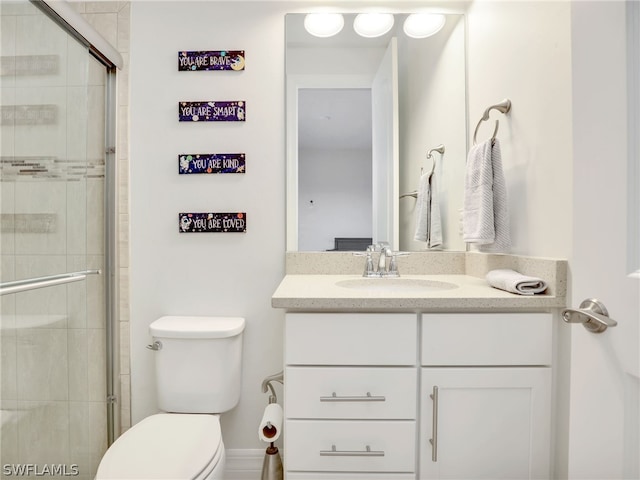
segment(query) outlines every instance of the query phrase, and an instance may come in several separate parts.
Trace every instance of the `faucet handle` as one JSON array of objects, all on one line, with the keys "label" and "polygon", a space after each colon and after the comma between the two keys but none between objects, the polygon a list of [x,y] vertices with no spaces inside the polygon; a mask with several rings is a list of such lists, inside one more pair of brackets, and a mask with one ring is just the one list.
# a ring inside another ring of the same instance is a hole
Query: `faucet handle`
[{"label": "faucet handle", "polygon": [[390,252],[391,258],[389,265],[388,271],[385,276],[392,277],[398,277],[400,276],[397,264],[396,257],[401,256],[405,256],[409,255],[409,252]]},{"label": "faucet handle", "polygon": [[373,251],[374,253],[374,246],[370,245],[365,252],[353,252],[353,256],[366,256],[365,267],[363,273],[363,277],[376,277],[380,274],[375,270],[373,261],[372,256]]}]

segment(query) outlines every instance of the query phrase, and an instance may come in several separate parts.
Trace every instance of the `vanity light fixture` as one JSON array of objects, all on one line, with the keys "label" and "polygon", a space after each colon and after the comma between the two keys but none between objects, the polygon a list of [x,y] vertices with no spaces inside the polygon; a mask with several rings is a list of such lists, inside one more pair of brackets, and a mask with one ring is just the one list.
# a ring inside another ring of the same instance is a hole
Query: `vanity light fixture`
[{"label": "vanity light fixture", "polygon": [[381,36],[390,31],[394,24],[394,16],[389,13],[363,13],[356,16],[353,23],[353,27],[356,33],[365,38],[373,38]]},{"label": "vanity light fixture", "polygon": [[340,32],[344,25],[344,19],[342,15],[337,13],[310,13],[305,16],[304,23],[305,29],[312,35],[323,38],[334,36]]},{"label": "vanity light fixture", "polygon": [[419,14],[410,14],[405,20],[403,28],[406,35],[413,38],[425,38],[433,35],[442,29],[445,23],[445,16],[441,14],[417,13]]}]

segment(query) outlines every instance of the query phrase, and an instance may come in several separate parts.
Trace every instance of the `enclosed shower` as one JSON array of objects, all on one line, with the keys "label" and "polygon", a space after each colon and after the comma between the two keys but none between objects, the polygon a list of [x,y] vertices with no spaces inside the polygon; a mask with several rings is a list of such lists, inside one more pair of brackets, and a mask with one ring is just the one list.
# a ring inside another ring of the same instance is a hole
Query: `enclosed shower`
[{"label": "enclosed shower", "polygon": [[115,384],[114,299],[114,168],[114,108],[116,64],[84,32],[83,24],[63,17],[53,2],[1,0],[0,5],[0,99],[1,103],[0,142],[0,364],[0,478],[41,476],[92,479],[100,459],[114,435],[116,392]]}]

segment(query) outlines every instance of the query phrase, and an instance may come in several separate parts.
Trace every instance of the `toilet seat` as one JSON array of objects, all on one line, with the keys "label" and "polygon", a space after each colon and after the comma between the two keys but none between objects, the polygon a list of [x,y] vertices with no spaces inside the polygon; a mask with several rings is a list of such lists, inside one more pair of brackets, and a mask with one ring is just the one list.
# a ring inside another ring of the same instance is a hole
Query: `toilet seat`
[{"label": "toilet seat", "polygon": [[206,478],[216,466],[224,455],[219,419],[218,415],[202,414],[156,414],[144,419],[126,432],[111,445],[100,462],[95,480],[198,480]]}]

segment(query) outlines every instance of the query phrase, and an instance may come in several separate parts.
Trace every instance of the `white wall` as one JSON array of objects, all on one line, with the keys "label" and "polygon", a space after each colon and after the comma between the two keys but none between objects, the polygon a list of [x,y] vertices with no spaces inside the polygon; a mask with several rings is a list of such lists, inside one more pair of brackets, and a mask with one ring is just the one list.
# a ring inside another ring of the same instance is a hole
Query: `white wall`
[{"label": "white wall", "polygon": [[[247,318],[242,399],[238,408],[222,416],[227,448],[259,448],[256,426],[267,399],[259,390],[262,378],[282,368],[281,312],[270,308],[270,297],[284,273],[285,164],[284,113],[284,13],[305,10],[305,2],[194,2],[133,2],[131,36],[131,284],[132,414],[134,423],[155,410],[152,353],[146,349],[149,323],[164,314],[241,315]],[[565,2],[481,2],[471,4],[468,17],[468,102],[470,135],[485,108],[509,96],[514,106],[508,118],[501,117],[500,137],[510,198],[514,253],[543,256],[569,257],[571,241],[571,100],[569,3]],[[176,155],[188,152],[244,151],[247,155],[247,174],[228,176],[178,176]],[[178,124],[177,105],[178,100],[247,100],[247,121],[243,124]],[[247,234],[178,234],[177,212],[188,210],[247,211]],[[177,72],[177,51],[187,49],[226,49],[245,49],[248,63],[245,72]],[[493,126],[484,124],[478,137],[490,135]]]},{"label": "white wall", "polygon": [[508,2],[476,1],[468,9],[468,61],[469,137],[486,108],[508,97],[512,102],[512,112],[506,117],[494,111],[490,121],[481,126],[478,135],[478,141],[488,138],[493,133],[494,117],[500,120],[499,138],[508,192],[513,248],[511,253],[564,258],[570,255],[572,223],[571,189],[572,155],[570,2]]},{"label": "white wall", "polygon": [[299,229],[298,247],[300,251],[320,251],[334,249],[334,237],[372,237],[372,217],[371,213],[372,195],[372,175],[371,150],[359,149],[341,150],[326,148],[301,151],[299,157]]},{"label": "white wall", "polygon": [[[562,258],[571,258],[573,229],[572,182],[573,151],[572,142],[571,24],[570,2],[554,2],[527,1],[509,2],[475,1],[468,10],[468,52],[469,146],[476,125],[486,108],[508,97],[513,103],[508,117],[492,111],[490,122],[484,122],[478,133],[478,141],[486,139],[493,133],[494,119],[500,120],[499,138],[508,192],[513,253]],[[552,478],[567,478],[570,341],[571,330],[564,327],[557,317],[556,343],[554,408],[552,422],[556,437],[551,447],[554,457]]]},{"label": "white wall", "polygon": [[[256,430],[268,398],[260,391],[261,379],[282,369],[282,312],[271,308],[270,298],[284,274],[284,11],[275,3],[243,3],[241,9],[232,2],[131,2],[131,111],[130,116],[131,182],[131,370],[133,423],[156,411],[153,370],[153,352],[144,348],[149,342],[148,325],[161,315],[233,315],[247,318],[244,340],[244,377],[239,407],[221,416],[226,448],[260,448]],[[247,121],[242,123],[179,123],[177,105],[180,100],[246,100]],[[246,234],[178,233],[178,213],[188,211],[247,211],[247,230]],[[247,170],[245,175],[178,175],[177,160],[178,153],[203,153],[246,152]],[[243,49],[246,53],[246,70],[242,72],[177,72],[177,55],[179,50],[216,50]]]}]

